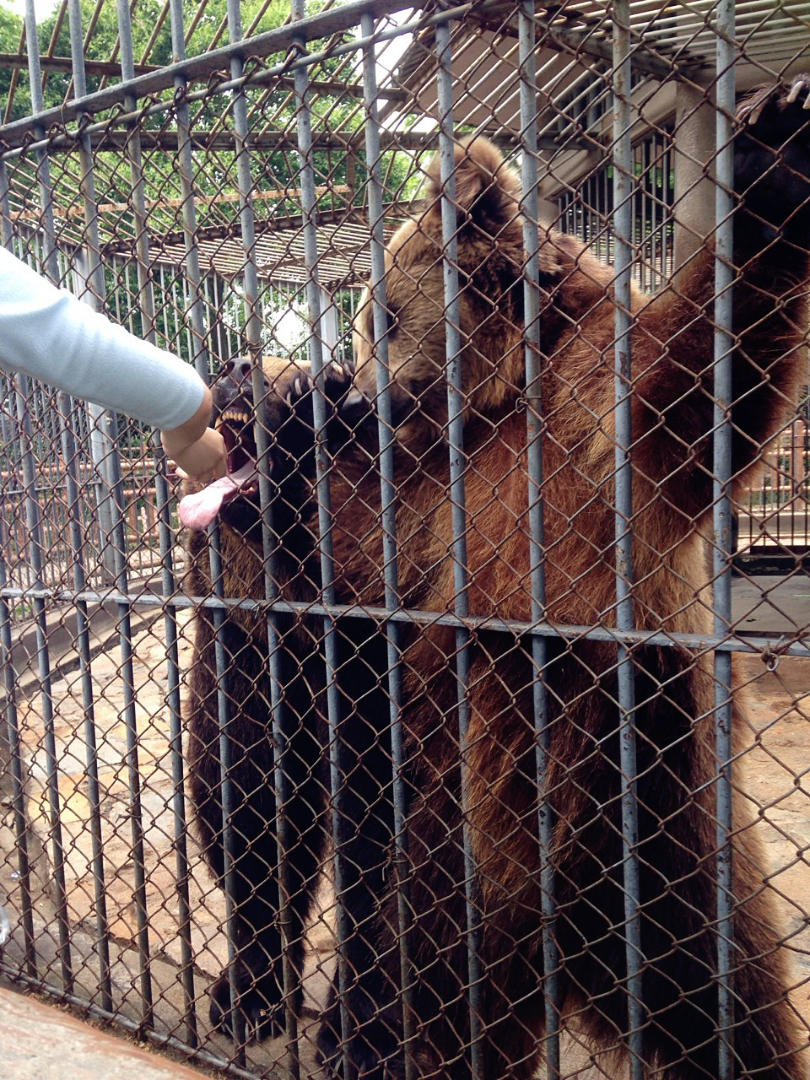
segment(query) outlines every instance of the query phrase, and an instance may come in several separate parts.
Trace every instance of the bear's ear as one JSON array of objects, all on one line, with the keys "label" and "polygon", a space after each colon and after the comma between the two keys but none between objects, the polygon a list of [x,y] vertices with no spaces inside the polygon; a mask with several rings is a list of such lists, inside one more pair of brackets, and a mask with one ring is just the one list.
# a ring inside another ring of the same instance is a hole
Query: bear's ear
[{"label": "bear's ear", "polygon": [[[519,215],[520,181],[516,173],[506,165],[499,149],[483,136],[472,136],[459,141],[455,149],[455,199],[461,216],[466,212],[467,219],[489,234],[495,234]],[[432,202],[441,196],[440,160],[437,154],[428,168],[428,197]]]}]

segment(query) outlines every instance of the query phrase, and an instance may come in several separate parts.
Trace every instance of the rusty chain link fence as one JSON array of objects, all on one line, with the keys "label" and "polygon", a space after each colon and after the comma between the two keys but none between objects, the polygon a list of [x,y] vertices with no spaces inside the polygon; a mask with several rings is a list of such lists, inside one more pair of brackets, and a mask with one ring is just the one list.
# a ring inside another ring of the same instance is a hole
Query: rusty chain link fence
[{"label": "rusty chain link fence", "polygon": [[379,1078],[792,1078],[810,1075],[810,715],[807,338],[810,315],[810,1],[476,0],[470,3],[333,0],[59,0],[44,17],[29,0],[22,16],[0,6],[0,226],[5,247],[133,332],[181,355],[214,385],[215,421],[229,446],[230,489],[183,487],[145,426],[7,372],[0,397],[0,651],[4,718],[0,735],[0,901],[11,926],[0,951],[1,975],[233,1076]]}]

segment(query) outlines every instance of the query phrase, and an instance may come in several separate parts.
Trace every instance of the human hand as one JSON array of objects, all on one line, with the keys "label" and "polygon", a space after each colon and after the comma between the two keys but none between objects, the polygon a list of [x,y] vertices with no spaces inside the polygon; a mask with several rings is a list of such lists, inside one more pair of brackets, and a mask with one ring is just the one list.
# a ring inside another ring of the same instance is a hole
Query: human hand
[{"label": "human hand", "polygon": [[167,456],[175,462],[180,475],[205,483],[225,476],[227,472],[227,450],[222,435],[208,426],[212,405],[210,392],[206,386],[203,400],[197,412],[187,421],[177,428],[161,431],[161,441]]},{"label": "human hand", "polygon": [[225,476],[227,472],[227,452],[224,440],[220,433],[208,427],[199,438],[184,448],[173,444],[172,432],[162,432],[161,438],[166,454],[175,462],[179,475],[205,483]]}]

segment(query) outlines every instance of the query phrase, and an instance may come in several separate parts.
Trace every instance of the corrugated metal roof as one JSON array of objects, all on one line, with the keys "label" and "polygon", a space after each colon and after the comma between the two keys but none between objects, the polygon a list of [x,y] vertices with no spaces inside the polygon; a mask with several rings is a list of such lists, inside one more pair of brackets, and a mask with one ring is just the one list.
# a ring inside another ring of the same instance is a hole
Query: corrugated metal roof
[{"label": "corrugated metal roof", "polygon": [[[610,66],[612,35],[611,4],[592,0],[572,0],[537,10],[537,61],[541,133],[563,140],[569,136],[559,118],[572,117],[572,105],[579,99],[585,112],[593,107],[593,92]],[[495,134],[502,130],[517,131],[519,122],[517,11],[515,3],[504,2],[455,24],[452,34],[454,122],[476,126]],[[684,75],[699,85],[709,85],[714,78],[717,0],[630,0],[630,23],[635,75],[653,87]],[[735,28],[740,57],[734,68],[740,91],[760,82],[792,75],[810,64],[810,0],[739,0]],[[431,27],[410,44],[391,80],[411,93],[414,107],[433,117],[438,115],[435,60],[435,30]]]},{"label": "corrugated metal roof", "polygon": [[[687,3],[656,0],[631,0],[630,11],[631,35],[662,57],[679,57],[713,66],[716,38],[713,23],[718,6],[716,0],[691,0]],[[744,64],[769,68],[776,74],[799,55],[806,55],[810,38],[810,3],[805,0],[741,0],[736,6],[736,39],[740,43]],[[565,16],[571,15],[574,26],[581,24],[597,35],[605,32],[604,22],[607,4],[584,0],[565,5]]]},{"label": "corrugated metal roof", "polygon": [[[548,185],[584,172],[588,154],[602,155],[609,140],[609,82],[613,5],[603,0],[562,0],[554,5],[536,5],[539,136],[549,169],[544,195],[554,194]],[[452,23],[454,123],[482,129],[503,144],[518,145],[520,85],[517,30],[518,4],[513,0],[487,4]],[[637,91],[646,100],[638,128],[666,120],[675,109],[676,87],[685,75],[692,83],[709,87],[714,76],[716,0],[630,0],[630,18]],[[810,0],[738,0],[736,38],[739,48],[737,82],[740,90],[763,80],[785,77],[810,66]],[[429,140],[437,129],[435,28],[425,28],[414,38],[403,24],[399,63],[392,76],[380,78],[386,134],[394,148],[399,137],[418,170],[418,148],[407,141],[421,135]],[[319,222],[320,279],[326,286],[363,281],[369,275],[368,227],[356,206]],[[255,253],[263,277],[294,283],[306,281],[300,224],[268,216],[257,222]],[[217,219],[215,203],[223,202],[217,228],[199,230],[201,264],[227,276],[240,275],[245,262],[237,217],[232,212],[233,191],[226,184],[221,195],[210,196],[206,225]],[[10,170],[10,201],[13,219],[38,221],[37,188],[30,168],[15,163]],[[171,214],[162,215],[159,207],[150,214],[156,261],[183,265],[186,255],[182,237],[164,232],[179,227]],[[127,208],[119,214],[101,206],[99,216],[103,246],[119,251],[134,245],[137,226]],[[68,245],[82,243],[84,211],[77,197],[79,176],[69,188],[72,205],[55,210],[58,243]],[[341,146],[362,146],[363,130],[345,121],[340,131]],[[359,94],[360,68],[347,62],[341,73],[341,84]],[[251,117],[263,154],[272,152],[273,133],[263,128],[259,114]],[[198,47],[213,49],[222,43],[223,27],[209,40],[201,40]],[[163,130],[143,132],[145,140],[171,138],[170,124]],[[15,66],[24,83],[25,39]],[[69,69],[69,58],[54,57],[52,46],[47,62]],[[224,129],[196,134],[226,141],[230,134]],[[164,202],[168,206],[179,193],[167,181]],[[115,120],[112,116],[106,150],[115,147]],[[278,146],[287,145],[292,128],[278,131]],[[248,50],[250,37],[262,29],[259,23],[246,28]],[[61,158],[65,170],[72,168],[70,150]],[[149,52],[137,60],[149,66],[156,58]],[[15,77],[6,106],[13,105]],[[389,236],[396,224],[395,219],[386,225]],[[96,166],[107,167],[100,153]],[[112,54],[108,63],[111,74],[115,65]],[[56,9],[64,18],[65,2]],[[335,84],[323,90],[334,94]]]},{"label": "corrugated metal roof", "polygon": [[[322,286],[330,291],[347,286],[365,284],[371,273],[369,228],[363,221],[343,221],[317,226],[318,278]],[[277,283],[304,285],[309,279],[304,256],[304,236],[300,226],[278,228],[265,224],[256,234],[253,252],[260,277]],[[226,278],[242,275],[246,259],[240,235],[212,236],[203,232],[197,237],[196,250],[202,270],[212,269]],[[163,240],[159,252],[155,252],[155,262],[181,267],[186,261],[185,248],[181,237],[174,242],[170,238]],[[385,226],[385,240],[389,240],[398,223],[388,219]]]}]

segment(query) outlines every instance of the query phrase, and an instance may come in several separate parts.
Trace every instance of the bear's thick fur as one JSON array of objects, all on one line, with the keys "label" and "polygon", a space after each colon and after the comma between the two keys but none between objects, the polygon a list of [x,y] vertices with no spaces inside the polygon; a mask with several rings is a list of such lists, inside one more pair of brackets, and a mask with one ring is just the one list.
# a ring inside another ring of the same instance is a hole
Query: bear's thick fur
[{"label": "bear's thick fur", "polygon": [[[482,981],[479,1026],[484,1078],[530,1078],[539,1063],[545,1017],[541,989],[543,928],[538,811],[541,794],[555,824],[550,859],[558,908],[553,930],[563,1011],[601,1045],[623,1047],[628,1029],[616,646],[574,635],[549,639],[545,667],[536,671],[530,635],[483,629],[469,635],[466,703],[470,725],[460,746],[456,629],[430,622],[401,627],[402,718],[406,739],[409,950],[416,1074],[459,1079],[470,1075],[470,1009],[463,825],[472,839]],[[240,1006],[253,1027],[275,1023],[281,994],[274,763],[287,775],[285,889],[292,898],[289,938],[298,942],[330,836],[329,755],[346,782],[337,799],[344,903],[349,925],[344,1001],[355,1028],[347,1053],[362,1076],[400,1075],[403,1065],[397,876],[394,857],[385,626],[345,616],[336,622],[337,652],[326,652],[322,618],[293,611],[275,623],[280,688],[271,686],[266,619],[231,610],[223,625],[238,806],[231,818],[240,921]],[[634,646],[645,1062],[650,1072],[674,1080],[717,1076],[715,691],[710,658],[698,648]],[[495,147],[479,137],[459,145],[456,158],[467,517],[470,615],[530,621],[529,493],[522,309],[524,255],[517,180]],[[703,635],[712,632],[706,552],[712,502],[714,252],[708,247],[656,298],[635,294],[632,346],[633,598],[638,628]],[[615,625],[613,273],[572,237],[547,229],[540,247],[546,618],[561,626]],[[734,491],[751,481],[764,445],[792,414],[804,382],[810,230],[810,125],[795,92],[809,90],[805,77],[788,90],[765,89],[741,108],[737,152],[732,420]],[[393,379],[399,589],[403,608],[452,613],[456,596],[448,455],[440,186],[434,170],[426,210],[396,233],[386,257],[389,361]],[[734,1075],[804,1077],[779,931],[748,800],[737,792],[734,824]],[[375,399],[371,303],[358,312],[352,387],[335,375],[325,389],[335,407],[324,438],[331,451],[335,602],[382,607],[384,559],[374,416],[362,417],[362,401]],[[276,572],[281,596],[295,601],[318,598],[311,394],[300,374],[271,365],[267,373]],[[191,789],[209,863],[222,874],[214,614],[200,613],[189,722]],[[224,596],[265,596],[258,497],[248,492],[223,507],[220,528]],[[250,391],[239,364],[230,363],[216,387],[218,409],[249,410]],[[546,776],[538,780],[533,695],[538,678],[546,690],[548,749]],[[212,591],[206,534],[191,534],[192,590],[200,596]],[[342,1068],[337,999],[324,1018],[320,1041],[326,1065]],[[325,726],[325,656],[335,670],[342,715],[335,731]],[[211,1013],[228,1030],[228,980],[215,985]],[[243,425],[234,412],[224,426],[233,443]],[[746,724],[737,701],[734,727],[739,736]],[[270,702],[279,697],[273,734]],[[290,953],[300,971],[301,947]]]}]

